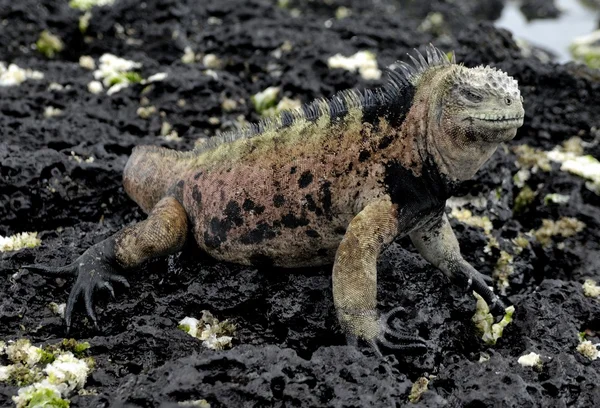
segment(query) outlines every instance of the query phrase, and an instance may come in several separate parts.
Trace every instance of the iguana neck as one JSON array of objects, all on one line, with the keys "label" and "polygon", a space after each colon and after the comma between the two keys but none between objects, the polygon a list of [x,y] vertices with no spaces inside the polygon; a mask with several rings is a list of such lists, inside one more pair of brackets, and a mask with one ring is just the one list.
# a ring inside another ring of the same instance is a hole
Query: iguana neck
[{"label": "iguana neck", "polygon": [[419,98],[417,94],[414,103],[400,129],[395,131],[394,139],[387,150],[386,155],[389,159],[394,160],[411,172],[414,177],[421,179],[430,186],[431,192],[441,199],[448,199],[459,183],[459,182],[448,177],[444,171],[446,169],[445,164],[439,158],[439,153],[433,149],[434,145],[430,141],[435,135],[436,127],[431,124],[430,111],[427,96]]}]

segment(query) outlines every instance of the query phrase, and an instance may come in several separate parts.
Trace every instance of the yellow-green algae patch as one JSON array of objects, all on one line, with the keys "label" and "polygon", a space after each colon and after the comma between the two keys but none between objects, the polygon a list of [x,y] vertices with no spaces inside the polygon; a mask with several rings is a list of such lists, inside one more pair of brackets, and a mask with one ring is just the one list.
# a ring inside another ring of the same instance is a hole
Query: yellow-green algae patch
[{"label": "yellow-green algae patch", "polygon": [[413,384],[408,398],[411,403],[415,403],[419,401],[422,395],[427,391],[429,382],[428,378],[423,377],[419,377]]},{"label": "yellow-green algae patch", "polygon": [[514,256],[503,250],[501,250],[500,255],[494,268],[493,277],[497,278],[497,284],[499,289],[502,294],[506,294],[506,290],[510,285],[509,278],[514,272],[513,262],[514,260]]},{"label": "yellow-green algae patch", "polygon": [[513,209],[515,213],[519,213],[523,212],[532,204],[536,197],[537,193],[532,190],[528,185],[524,185],[524,186],[520,191],[516,197],[514,201],[514,205]]},{"label": "yellow-green algae patch", "polygon": [[486,235],[490,235],[493,228],[491,220],[486,216],[475,216],[470,210],[466,209],[462,209],[454,208],[451,213],[451,216],[461,222],[471,226],[478,227],[483,229]]},{"label": "yellow-green algae patch", "polygon": [[[517,156],[517,163],[522,169],[515,176],[515,183],[522,183],[523,176],[527,177],[525,173],[519,175],[524,170],[530,170],[535,173],[539,169],[546,171],[551,171],[551,162],[561,163],[560,169],[588,180],[585,187],[592,191],[600,196],[600,161],[590,155],[583,155],[583,141],[578,137],[572,137],[550,151],[544,151],[525,145],[521,145],[514,148],[514,151]],[[516,179],[518,174],[519,181]]]},{"label": "yellow-green algae patch", "polygon": [[586,224],[581,221],[571,217],[563,217],[556,221],[547,219],[542,219],[542,226],[533,232],[536,239],[544,246],[550,245],[554,236],[571,237],[584,230]]},{"label": "yellow-green algae patch", "polygon": [[64,48],[64,44],[60,37],[51,33],[47,30],[43,30],[36,43],[37,50],[48,58],[53,58],[56,54],[61,52]]},{"label": "yellow-green algae patch", "polygon": [[600,352],[598,348],[600,344],[594,344],[589,340],[585,340],[585,333],[581,333],[579,337],[580,342],[576,348],[578,352],[590,360],[594,361],[600,357]]},{"label": "yellow-green algae patch", "polygon": [[203,310],[201,320],[190,317],[186,317],[179,322],[178,328],[184,331],[193,337],[200,339],[206,347],[217,350],[221,350],[232,346],[231,342],[235,334],[236,326],[227,319],[223,321],[218,321],[208,310]]},{"label": "yellow-green algae patch", "polygon": [[10,236],[6,237],[0,236],[0,252],[14,251],[19,250],[25,248],[33,248],[38,246],[41,244],[41,240],[37,236],[37,232],[23,232]]},{"label": "yellow-green algae patch", "polygon": [[91,358],[82,358],[84,353],[89,347],[89,343],[79,343],[74,340],[64,340],[59,344],[42,347],[33,346],[28,339],[18,339],[20,340],[6,342],[0,341],[0,358],[8,359],[9,365],[0,366],[0,381],[20,386],[18,394],[12,398],[17,407],[69,407],[69,402],[66,398],[74,392],[82,389],[89,374],[93,368],[94,363]]},{"label": "yellow-green algae patch", "polygon": [[595,281],[591,279],[586,279],[583,284],[582,287],[583,292],[586,297],[596,298],[600,298],[600,286],[597,285],[596,281]]},{"label": "yellow-green algae patch", "polygon": [[68,5],[72,8],[81,10],[85,11],[89,10],[93,7],[110,6],[114,4],[115,0],[71,0]]},{"label": "yellow-green algae patch", "polygon": [[269,87],[264,90],[250,97],[255,109],[259,114],[263,114],[266,110],[276,105],[278,96],[280,91],[280,87]]},{"label": "yellow-green algae patch", "polygon": [[482,340],[489,345],[495,345],[498,339],[502,337],[504,328],[513,321],[512,317],[515,310],[514,306],[510,306],[505,309],[505,314],[502,320],[498,323],[494,323],[494,318],[490,312],[487,304],[481,296],[474,292],[473,293],[477,300],[476,312],[472,319],[476,327],[482,335]]}]

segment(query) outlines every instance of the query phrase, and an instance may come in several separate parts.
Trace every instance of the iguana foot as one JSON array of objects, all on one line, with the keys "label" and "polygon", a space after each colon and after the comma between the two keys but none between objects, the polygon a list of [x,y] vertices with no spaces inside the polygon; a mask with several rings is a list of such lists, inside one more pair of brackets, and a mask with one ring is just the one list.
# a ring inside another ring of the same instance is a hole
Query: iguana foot
[{"label": "iguana foot", "polygon": [[399,312],[404,311],[404,307],[398,306],[380,317],[380,327],[381,329],[379,335],[368,341],[369,345],[374,349],[377,354],[381,356],[382,354],[378,346],[380,345],[391,350],[423,350],[427,349],[427,341],[419,336],[412,334],[400,329],[394,328],[389,324]]},{"label": "iguana foot", "polygon": [[128,288],[130,286],[126,278],[116,273],[113,263],[108,258],[107,254],[113,253],[107,250],[106,246],[111,244],[108,239],[91,247],[87,250],[71,264],[60,267],[55,267],[33,264],[35,265],[25,265],[22,267],[43,275],[55,277],[76,276],[77,279],[71,291],[67,301],[64,316],[66,325],[67,335],[69,333],[72,321],[72,314],[75,306],[80,297],[83,297],[85,308],[96,329],[99,330],[97,317],[94,310],[93,300],[95,292],[100,289],[107,290],[115,299],[114,290],[112,284],[116,282],[121,284]]},{"label": "iguana foot", "polygon": [[413,334],[392,327],[389,322],[394,319],[397,313],[405,309],[401,307],[397,307],[377,318],[377,311],[372,311],[354,313],[346,311],[342,312],[340,316],[340,320],[348,332],[347,339],[349,345],[357,345],[357,338],[364,339],[376,353],[378,355],[382,357],[381,347],[391,350],[422,350],[427,348],[427,342],[422,338]]},{"label": "iguana foot", "polygon": [[487,277],[491,282],[491,278],[478,272],[476,276],[475,273],[469,280],[470,282],[469,289],[471,289],[481,296],[487,302],[490,312],[496,321],[501,320],[505,314],[506,305],[493,291],[490,287],[492,285],[488,283]]}]

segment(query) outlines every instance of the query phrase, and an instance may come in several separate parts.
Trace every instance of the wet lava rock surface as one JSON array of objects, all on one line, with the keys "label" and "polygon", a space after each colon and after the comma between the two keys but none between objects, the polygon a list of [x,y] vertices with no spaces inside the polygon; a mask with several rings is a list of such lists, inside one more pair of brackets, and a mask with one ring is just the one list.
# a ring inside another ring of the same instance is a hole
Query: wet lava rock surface
[{"label": "wet lava rock surface", "polygon": [[[145,218],[123,191],[120,176],[132,147],[142,144],[157,144],[183,150],[191,148],[195,140],[233,127],[239,115],[252,122],[258,119],[249,97],[270,86],[281,86],[283,95],[306,102],[352,86],[373,87],[379,83],[363,80],[358,74],[327,67],[327,58],[338,53],[350,55],[364,48],[375,52],[380,68],[431,42],[444,50],[456,50],[457,59],[469,66],[491,63],[518,78],[525,101],[526,123],[508,149],[500,149],[471,182],[465,183],[461,193],[495,198],[473,213],[489,216],[501,248],[518,235],[540,227],[542,220],[575,216],[587,225],[582,232],[544,246],[530,237],[528,247],[515,258],[506,299],[517,308],[513,321],[495,347],[484,344],[472,325],[475,298],[450,285],[442,273],[424,262],[405,238],[385,250],[379,264],[379,309],[404,306],[403,324],[432,342],[428,353],[392,355],[381,361],[369,351],[348,347],[338,327],[332,301],[330,267],[295,271],[250,268],[221,263],[195,252],[192,244],[176,255],[148,262],[131,276],[132,289],[111,303],[104,292],[96,295],[102,330],[100,334],[79,314],[73,335],[90,343],[96,367],[85,386],[97,394],[71,397],[72,406],[173,406],[182,401],[205,399],[214,407],[251,406],[428,406],[477,407],[594,406],[600,402],[600,360],[590,361],[575,351],[580,331],[593,336],[600,328],[600,301],[585,297],[580,286],[587,276],[600,281],[600,197],[586,189],[583,179],[561,172],[556,164],[550,172],[535,175],[527,182],[539,189],[538,198],[556,192],[571,196],[567,206],[549,206],[535,199],[525,213],[514,213],[516,159],[510,147],[525,143],[547,151],[575,135],[588,142],[584,153],[600,157],[600,144],[593,142],[600,127],[600,73],[580,66],[547,64],[523,55],[508,32],[495,29],[486,19],[496,17],[503,1],[431,2],[431,10],[444,14],[446,23],[435,30],[422,29],[426,11],[411,1],[290,1],[285,8],[272,1],[117,0],[113,7],[94,8],[85,36],[79,30],[80,11],[69,8],[67,1],[0,0],[0,60],[43,72],[44,78],[0,89],[0,236],[37,230],[43,242],[38,248],[0,254],[0,340],[28,337],[35,344],[56,343],[64,336],[63,321],[48,309],[49,302],[65,302],[72,282],[38,276],[18,269],[20,265],[35,262],[62,265],[126,225]],[[105,52],[142,63],[142,77],[165,71],[167,78],[148,87],[137,83],[110,96],[88,92],[93,73],[77,64],[80,56],[91,55],[96,61]],[[232,350],[214,352],[176,327],[184,316],[198,317],[204,308],[239,325]],[[452,221],[466,259],[482,272],[491,275],[499,256],[498,251],[484,252],[487,239],[481,229]],[[65,49],[50,61],[31,47],[44,29],[62,37]],[[199,55],[216,54],[223,64],[207,73],[201,60],[186,65],[180,60],[187,46]],[[429,389],[415,405],[407,402],[411,386],[418,377],[431,375]],[[533,351],[541,355],[545,365],[538,371],[517,364],[518,357]],[[0,406],[10,406],[18,387],[0,384]],[[159,137],[163,121],[170,123],[183,140],[169,141]],[[144,97],[158,112],[145,120],[136,113]],[[63,110],[60,116],[46,118],[43,111],[49,106]],[[351,10],[348,18],[334,18],[340,5]],[[225,98],[239,102],[231,111],[221,109]]]}]

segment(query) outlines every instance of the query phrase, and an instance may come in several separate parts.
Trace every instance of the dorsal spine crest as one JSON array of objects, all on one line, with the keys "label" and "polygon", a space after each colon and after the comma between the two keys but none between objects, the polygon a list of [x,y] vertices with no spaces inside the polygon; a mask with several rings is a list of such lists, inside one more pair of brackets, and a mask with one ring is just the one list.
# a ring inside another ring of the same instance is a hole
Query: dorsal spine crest
[{"label": "dorsal spine crest", "polygon": [[298,120],[305,120],[309,122],[315,122],[326,115],[333,122],[341,119],[353,109],[358,109],[362,111],[364,117],[368,117],[374,120],[384,115],[389,123],[398,125],[402,122],[410,106],[415,90],[423,73],[429,69],[435,67],[455,64],[454,54],[450,57],[430,44],[426,49],[426,58],[416,49],[414,55],[408,54],[412,64],[401,61],[397,61],[385,70],[388,78],[384,86],[379,88],[362,90],[350,89],[341,91],[327,99],[323,98],[317,99],[294,110],[281,112],[275,116],[263,119],[257,123],[248,125],[238,130],[223,133],[213,137],[195,149],[193,154],[200,154],[213,149],[222,144],[233,142],[240,139],[248,139],[264,133],[288,127]]}]

